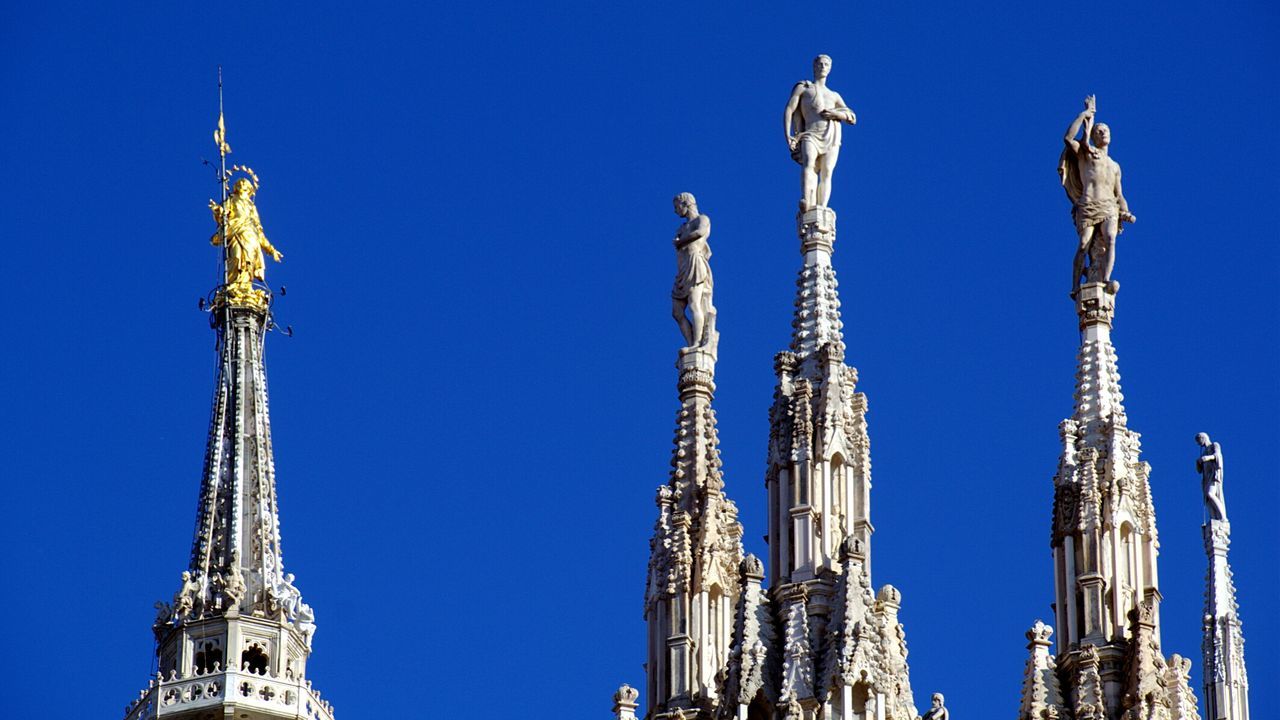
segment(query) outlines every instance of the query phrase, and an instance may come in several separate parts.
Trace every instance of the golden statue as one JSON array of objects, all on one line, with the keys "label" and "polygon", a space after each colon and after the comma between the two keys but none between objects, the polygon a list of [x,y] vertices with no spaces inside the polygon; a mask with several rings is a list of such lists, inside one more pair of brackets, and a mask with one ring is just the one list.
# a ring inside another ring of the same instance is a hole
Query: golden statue
[{"label": "golden statue", "polygon": [[265,264],[264,251],[279,263],[284,257],[266,238],[254,200],[258,186],[245,177],[235,183],[231,193],[222,206],[210,199],[209,207],[220,229],[211,237],[211,244],[218,247],[225,243],[226,253],[225,281],[227,294],[232,301],[262,302],[265,294],[252,288],[253,281],[265,282]]}]

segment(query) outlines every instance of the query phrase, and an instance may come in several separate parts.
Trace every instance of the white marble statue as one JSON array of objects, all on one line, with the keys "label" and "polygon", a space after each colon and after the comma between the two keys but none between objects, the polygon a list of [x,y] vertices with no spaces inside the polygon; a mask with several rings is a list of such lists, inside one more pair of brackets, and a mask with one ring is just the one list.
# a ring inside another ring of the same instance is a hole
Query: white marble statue
[{"label": "white marble statue", "polygon": [[841,123],[856,124],[856,115],[845,103],[839,93],[827,87],[826,81],[832,66],[832,59],[824,54],[816,57],[813,63],[814,81],[800,81],[794,87],[784,113],[784,129],[792,158],[802,166],[802,197],[800,207],[802,212],[821,206],[828,206],[831,194],[833,173],[839,156],[842,134]]},{"label": "white marble statue", "polygon": [[944,705],[944,696],[940,693],[933,693],[931,708],[922,716],[920,720],[949,720],[949,712]]},{"label": "white marble statue", "polygon": [[[1087,281],[1107,283],[1112,293],[1119,287],[1110,280],[1115,262],[1116,239],[1122,230],[1121,222],[1136,223],[1136,217],[1130,213],[1122,191],[1121,168],[1109,155],[1110,127],[1103,123],[1095,123],[1096,103],[1094,96],[1085,98],[1085,108],[1070,125],[1064,137],[1065,148],[1059,162],[1060,180],[1073,206],[1072,212],[1080,243],[1073,261],[1072,298],[1076,295],[1081,276],[1085,274],[1085,258],[1090,257]],[[1080,138],[1075,137],[1084,128]]]},{"label": "white marble statue", "polygon": [[711,222],[708,216],[699,213],[694,195],[686,192],[678,195],[673,199],[675,212],[686,220],[678,229],[673,240],[677,258],[677,270],[672,289],[673,315],[680,328],[688,349],[702,347],[714,350],[718,336],[715,328],[716,310],[713,304],[713,278],[709,263],[711,252],[708,241],[711,230]]},{"label": "white marble statue", "polygon": [[1209,511],[1211,520],[1227,521],[1223,491],[1223,457],[1219,443],[1211,441],[1207,433],[1198,433],[1195,439],[1201,448],[1201,455],[1197,460],[1197,469],[1202,473],[1202,487],[1206,507]]}]

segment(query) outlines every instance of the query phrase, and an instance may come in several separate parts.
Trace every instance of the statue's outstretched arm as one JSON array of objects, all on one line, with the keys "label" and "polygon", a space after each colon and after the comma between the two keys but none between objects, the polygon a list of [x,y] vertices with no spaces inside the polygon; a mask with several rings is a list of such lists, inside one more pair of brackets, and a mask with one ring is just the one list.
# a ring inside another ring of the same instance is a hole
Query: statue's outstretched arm
[{"label": "statue's outstretched arm", "polygon": [[[1076,137],[1089,114],[1087,110],[1078,115],[1076,119],[1072,122],[1064,136],[1064,143],[1075,152],[1079,153],[1081,146],[1081,141],[1077,140]],[[1087,134],[1083,141],[1087,143]]]}]

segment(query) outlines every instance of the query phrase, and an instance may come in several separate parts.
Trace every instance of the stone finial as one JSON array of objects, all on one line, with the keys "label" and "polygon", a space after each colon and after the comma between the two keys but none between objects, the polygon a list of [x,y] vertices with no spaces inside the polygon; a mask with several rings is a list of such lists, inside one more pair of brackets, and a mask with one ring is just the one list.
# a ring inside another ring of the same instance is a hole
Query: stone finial
[{"label": "stone finial", "polygon": [[752,553],[745,556],[740,565],[741,572],[747,577],[751,579],[761,580],[764,576],[764,567],[762,561]]},{"label": "stone finial", "polygon": [[853,535],[847,535],[841,545],[841,560],[847,560],[851,559],[859,561],[865,561],[866,554],[863,541]]},{"label": "stone finial", "polygon": [[1030,643],[1029,648],[1034,645],[1049,646],[1052,644],[1051,637],[1054,631],[1053,627],[1048,625],[1038,619],[1029,631],[1025,634]]},{"label": "stone finial", "polygon": [[901,595],[900,591],[890,584],[885,584],[879,591],[876,598],[879,602],[897,607],[901,605]]},{"label": "stone finial", "polygon": [[624,683],[618,688],[613,697],[614,703],[613,710],[616,720],[635,720],[636,716],[635,711],[638,706],[637,702],[639,694],[637,690]]}]

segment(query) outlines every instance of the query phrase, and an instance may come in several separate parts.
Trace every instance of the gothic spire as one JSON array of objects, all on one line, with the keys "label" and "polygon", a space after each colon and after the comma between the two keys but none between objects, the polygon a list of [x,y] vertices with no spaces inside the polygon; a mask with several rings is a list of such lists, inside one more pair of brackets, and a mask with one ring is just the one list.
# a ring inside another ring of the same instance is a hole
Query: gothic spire
[{"label": "gothic spire", "polygon": [[739,569],[743,561],[742,530],[734,503],[725,496],[715,413],[712,407],[717,340],[710,263],[710,218],[700,213],[693,195],[684,192],[674,198],[675,212],[685,220],[674,237],[678,269],[672,293],[676,319],[687,345],[679,350],[677,362],[679,402],[669,481],[657,490],[658,517],[652,541],[644,611],[649,631],[647,712],[649,718],[711,718],[716,711],[722,693],[737,608],[744,591]]},{"label": "gothic spire", "polygon": [[1202,476],[1202,488],[1206,510],[1206,520],[1202,528],[1205,550],[1208,557],[1208,568],[1203,621],[1203,679],[1205,720],[1249,720],[1248,681],[1243,650],[1244,641],[1232,573],[1228,561],[1231,527],[1227,517],[1223,487],[1223,456],[1220,444],[1211,440],[1207,434],[1201,433],[1196,437],[1202,451],[1196,465]]},{"label": "gothic spire", "polygon": [[[279,261],[282,256],[266,239],[254,199],[260,184],[253,170],[239,165],[226,172],[224,163],[219,177],[224,201],[209,203],[218,227],[210,243],[223,248],[224,280],[211,295],[208,307],[216,335],[217,371],[190,561],[172,605],[160,602],[154,627],[159,669],[157,677],[126,709],[126,720],[218,714],[252,719],[285,716],[332,720],[333,711],[305,677],[315,627],[315,615],[294,584],[292,574],[284,573],[263,349],[271,325],[271,293],[264,281],[264,252]],[[230,152],[221,111],[214,138],[223,157]],[[231,180],[236,173],[245,175],[232,188]]]}]

